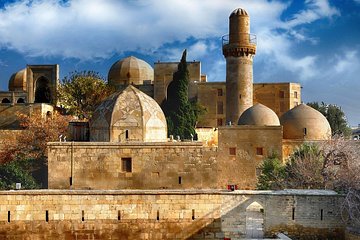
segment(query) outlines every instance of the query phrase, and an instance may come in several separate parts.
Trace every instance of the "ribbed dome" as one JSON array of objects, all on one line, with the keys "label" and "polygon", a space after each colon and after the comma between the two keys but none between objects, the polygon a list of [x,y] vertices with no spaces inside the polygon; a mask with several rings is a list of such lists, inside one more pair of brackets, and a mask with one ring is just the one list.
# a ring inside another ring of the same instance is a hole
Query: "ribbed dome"
[{"label": "ribbed dome", "polygon": [[26,80],[26,69],[23,69],[15,73],[10,77],[9,82],[9,87],[8,85],[9,91],[26,91],[27,87]]},{"label": "ribbed dome", "polygon": [[108,80],[109,84],[114,86],[134,84],[137,85],[142,85],[144,81],[149,80],[147,81],[153,82],[154,76],[154,70],[149,64],[142,60],[132,56],[130,56],[114,63],[110,69],[108,75]]},{"label": "ribbed dome", "polygon": [[245,111],[243,112],[238,121],[238,125],[247,125],[266,126],[280,126],[279,118],[277,116],[275,112],[263,104],[258,103],[253,106],[249,108]]},{"label": "ribbed dome", "polygon": [[101,103],[96,109],[90,122],[90,141],[111,142],[126,142],[130,141],[151,142],[162,142],[167,141],[167,126],[165,117],[160,107],[155,100],[150,97],[133,86],[131,84],[121,92],[115,93]]},{"label": "ribbed dome", "polygon": [[329,124],[326,118],[318,111],[304,104],[301,104],[283,114],[280,120],[282,126],[283,124],[283,139],[295,139],[318,140],[323,140],[331,138],[331,129]]},{"label": "ribbed dome", "polygon": [[236,9],[231,13],[230,17],[235,15],[240,16],[238,15],[243,15],[248,16],[248,13],[246,12],[247,11],[241,8],[237,8],[239,9]]}]

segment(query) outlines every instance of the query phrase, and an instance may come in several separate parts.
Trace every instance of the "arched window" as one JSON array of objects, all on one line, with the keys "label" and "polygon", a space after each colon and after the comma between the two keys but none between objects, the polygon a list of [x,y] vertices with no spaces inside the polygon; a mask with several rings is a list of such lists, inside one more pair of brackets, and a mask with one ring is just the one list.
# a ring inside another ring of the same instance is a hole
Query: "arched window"
[{"label": "arched window", "polygon": [[50,83],[48,79],[44,77],[39,77],[36,82],[35,99],[35,103],[51,103],[51,96]]},{"label": "arched window", "polygon": [[25,103],[25,100],[23,98],[19,98],[17,101],[17,103]]},{"label": "arched window", "polygon": [[4,98],[4,100],[3,98],[1,103],[11,103],[11,102],[8,98]]}]

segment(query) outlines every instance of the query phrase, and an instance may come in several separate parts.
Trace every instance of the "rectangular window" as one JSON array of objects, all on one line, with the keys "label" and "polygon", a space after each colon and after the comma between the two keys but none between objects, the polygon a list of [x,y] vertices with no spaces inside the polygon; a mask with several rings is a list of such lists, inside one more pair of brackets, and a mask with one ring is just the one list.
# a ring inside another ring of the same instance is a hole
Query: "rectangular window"
[{"label": "rectangular window", "polygon": [[263,148],[261,147],[257,147],[256,150],[256,155],[263,155]]},{"label": "rectangular window", "polygon": [[234,147],[230,148],[229,149],[229,155],[231,155],[235,156],[236,154],[236,148]]},{"label": "rectangular window", "polygon": [[307,128],[303,128],[303,133],[305,137],[307,134]]},{"label": "rectangular window", "polygon": [[218,101],[217,104],[217,114],[223,114],[223,102],[222,101]]},{"label": "rectangular window", "polygon": [[217,118],[217,126],[222,126],[223,125],[223,121],[220,117],[218,120]]},{"label": "rectangular window", "polygon": [[123,158],[121,159],[122,163],[122,171],[125,172],[132,172],[132,159],[130,158]]},{"label": "rectangular window", "polygon": [[279,94],[280,99],[281,98],[285,98],[285,92],[284,91],[280,91]]},{"label": "rectangular window", "polygon": [[221,89],[217,89],[217,96],[223,96],[223,90]]},{"label": "rectangular window", "polygon": [[294,98],[298,98],[298,94],[295,90],[294,93]]}]

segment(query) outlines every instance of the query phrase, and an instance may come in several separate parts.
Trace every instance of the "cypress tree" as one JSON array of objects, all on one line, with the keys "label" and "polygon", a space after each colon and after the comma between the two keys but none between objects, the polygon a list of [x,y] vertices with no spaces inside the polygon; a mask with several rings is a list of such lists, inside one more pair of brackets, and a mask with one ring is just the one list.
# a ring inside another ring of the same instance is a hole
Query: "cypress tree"
[{"label": "cypress tree", "polygon": [[195,134],[196,114],[193,106],[188,99],[189,72],[187,67],[186,56],[186,50],[184,50],[180,63],[178,65],[178,69],[173,75],[173,81],[169,84],[167,92],[167,99],[163,102],[162,107],[166,117],[168,128],[168,134],[175,137],[179,135],[181,139],[191,139]]}]

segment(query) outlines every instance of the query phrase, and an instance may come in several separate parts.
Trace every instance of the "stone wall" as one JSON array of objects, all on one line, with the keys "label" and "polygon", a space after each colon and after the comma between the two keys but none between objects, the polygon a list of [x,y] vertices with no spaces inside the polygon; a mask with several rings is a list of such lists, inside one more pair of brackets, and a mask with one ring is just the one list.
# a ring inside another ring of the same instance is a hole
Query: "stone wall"
[{"label": "stone wall", "polygon": [[219,175],[218,179],[220,187],[224,188],[227,184],[233,184],[238,185],[239,189],[253,189],[256,187],[257,177],[260,172],[258,169],[264,158],[265,158],[275,152],[281,159],[282,151],[282,126],[231,126],[219,127],[218,131],[219,135],[218,140],[219,144],[217,162],[219,171]]},{"label": "stone wall", "polygon": [[71,189],[160,189],[213,188],[217,188],[217,172],[216,158],[217,147],[211,148],[203,147],[201,142],[179,142],[157,143],[104,143],[96,142],[92,143],[86,142],[63,142],[61,143],[48,143],[48,150],[49,188],[56,189],[69,189],[71,184]]},{"label": "stone wall", "polygon": [[[290,237],[298,236],[302,239],[343,239],[343,225],[337,212],[342,197],[330,191],[233,191],[235,192],[202,190],[196,191],[153,191],[149,190],[141,191],[134,190],[112,191],[73,191],[45,190],[43,191],[6,191],[0,192],[0,239],[98,239],[225,239],[255,238],[258,233],[269,237],[278,231],[287,232]],[[264,223],[254,232],[253,211],[256,211],[259,217],[258,222]],[[258,209],[254,210],[253,205],[259,205]]]},{"label": "stone wall", "polygon": [[270,108],[280,117],[284,113],[289,110],[298,105],[301,104],[301,85],[297,83],[255,83],[253,87],[254,87],[254,103],[260,103]]}]

